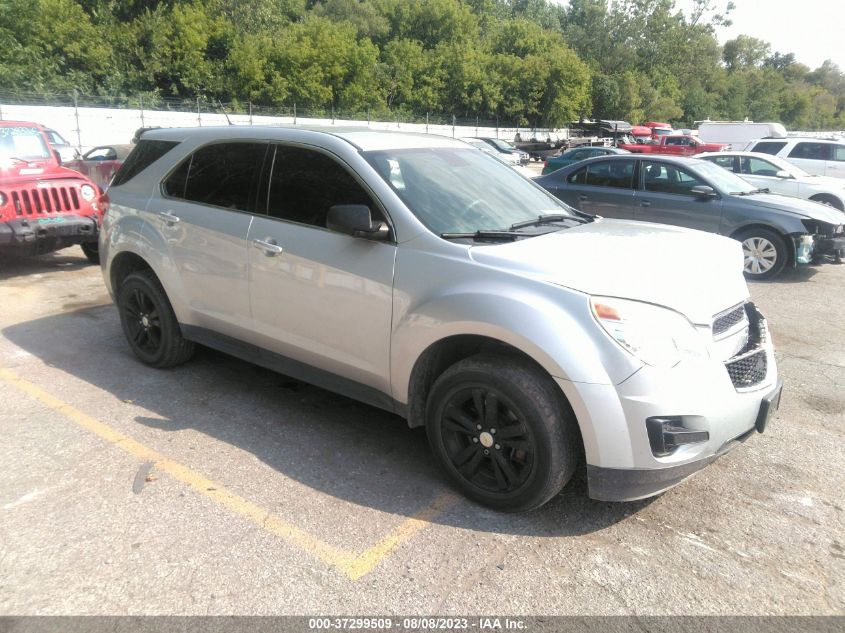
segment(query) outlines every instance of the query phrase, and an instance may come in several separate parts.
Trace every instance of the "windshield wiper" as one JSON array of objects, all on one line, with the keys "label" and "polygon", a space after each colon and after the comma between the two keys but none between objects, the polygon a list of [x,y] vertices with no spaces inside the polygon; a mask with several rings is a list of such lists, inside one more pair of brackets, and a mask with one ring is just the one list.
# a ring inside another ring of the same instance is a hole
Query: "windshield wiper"
[{"label": "windshield wiper", "polygon": [[522,237],[527,237],[526,235],[513,232],[506,230],[478,230],[474,232],[441,233],[440,237],[444,239],[468,239],[514,241]]},{"label": "windshield wiper", "polygon": [[527,220],[515,223],[508,228],[511,230],[532,226],[541,226],[541,225],[570,220],[582,224],[594,221],[592,218],[587,218],[564,214],[548,214],[539,216],[535,219]]},{"label": "windshield wiper", "polygon": [[21,162],[19,163],[29,164],[30,161],[25,159],[20,158],[15,156],[5,156],[7,157],[3,157],[7,160],[11,160]]}]

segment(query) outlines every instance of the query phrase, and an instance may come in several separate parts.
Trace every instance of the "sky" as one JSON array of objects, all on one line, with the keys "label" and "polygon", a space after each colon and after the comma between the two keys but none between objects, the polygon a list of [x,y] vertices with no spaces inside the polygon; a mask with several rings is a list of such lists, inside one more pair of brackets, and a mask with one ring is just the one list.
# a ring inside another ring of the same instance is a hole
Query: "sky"
[{"label": "sky", "polygon": [[[815,69],[829,58],[845,71],[845,0],[734,0],[736,7],[729,16],[733,23],[731,27],[718,29],[717,34],[721,44],[743,33],[771,43],[773,52],[794,53],[797,61]],[[686,9],[693,4],[688,0],[676,0],[676,7]],[[723,8],[728,0],[717,0],[716,6]]]},{"label": "sky", "polygon": [[[733,0],[736,7],[729,16],[733,23],[731,27],[717,29],[717,35],[721,44],[741,34],[752,36],[770,43],[773,52],[794,53],[797,61],[815,69],[829,58],[845,71],[845,0]],[[692,0],[675,0],[676,8],[686,10],[693,5]],[[723,10],[728,0],[716,0],[713,4]],[[561,4],[568,4],[568,0],[552,0]]]}]

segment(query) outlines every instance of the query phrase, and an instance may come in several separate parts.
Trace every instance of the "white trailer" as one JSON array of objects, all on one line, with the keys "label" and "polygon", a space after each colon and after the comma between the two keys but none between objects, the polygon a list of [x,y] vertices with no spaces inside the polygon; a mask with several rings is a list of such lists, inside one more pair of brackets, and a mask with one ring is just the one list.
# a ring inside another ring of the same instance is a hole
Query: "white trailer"
[{"label": "white trailer", "polygon": [[741,150],[752,140],[763,138],[786,138],[787,130],[782,124],[773,122],[764,122],[756,123],[752,121],[708,121],[698,121],[698,135],[703,142],[729,145],[730,149]]}]

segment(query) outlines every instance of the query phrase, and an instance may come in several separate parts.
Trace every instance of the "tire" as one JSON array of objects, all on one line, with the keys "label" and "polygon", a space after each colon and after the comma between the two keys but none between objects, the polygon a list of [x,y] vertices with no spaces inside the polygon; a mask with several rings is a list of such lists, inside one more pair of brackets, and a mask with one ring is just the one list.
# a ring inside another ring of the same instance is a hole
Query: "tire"
[{"label": "tire", "polygon": [[99,264],[100,262],[98,242],[87,242],[80,245],[83,252],[86,257],[91,263],[95,264]]},{"label": "tire", "polygon": [[581,443],[574,414],[552,379],[528,361],[512,355],[480,354],[461,361],[447,369],[434,383],[426,403],[426,429],[430,445],[435,457],[453,484],[472,500],[497,510],[514,512],[535,509],[557,495],[573,475],[581,454]]},{"label": "tire", "polygon": [[845,211],[845,205],[842,201],[838,199],[833,196],[829,195],[820,194],[812,197],[809,199],[812,201],[827,205],[837,209],[841,211]]},{"label": "tire", "polygon": [[117,295],[117,305],[123,330],[131,349],[142,362],[155,368],[167,368],[181,364],[190,359],[195,350],[195,344],[182,336],[179,324],[164,290],[152,271],[145,270],[129,274],[119,288]]},{"label": "tire", "polygon": [[744,258],[744,274],[750,280],[760,280],[769,279],[775,276],[784,268],[787,258],[786,244],[783,238],[774,231],[762,228],[753,228],[737,233],[734,238],[742,243]]}]

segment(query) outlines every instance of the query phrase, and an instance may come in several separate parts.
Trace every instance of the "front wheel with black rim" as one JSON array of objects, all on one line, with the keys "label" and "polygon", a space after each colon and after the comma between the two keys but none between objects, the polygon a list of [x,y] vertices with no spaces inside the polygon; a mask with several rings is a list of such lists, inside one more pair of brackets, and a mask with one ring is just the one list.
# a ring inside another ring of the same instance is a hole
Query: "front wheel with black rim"
[{"label": "front wheel with black rim", "polygon": [[80,245],[83,252],[86,257],[91,263],[96,264],[100,264],[100,258],[99,253],[98,242],[85,242]]},{"label": "front wheel with black rim", "polygon": [[773,231],[762,228],[753,228],[740,232],[733,238],[741,242],[744,260],[744,273],[749,280],[759,280],[770,279],[779,273],[785,266],[787,257],[786,243],[782,237]]},{"label": "front wheel with black rim", "polygon": [[558,494],[574,473],[580,453],[580,441],[574,416],[558,387],[547,374],[527,360],[511,355],[480,354],[459,362],[448,369],[435,381],[428,398],[426,410],[426,428],[432,451],[449,478],[467,497],[492,508],[505,511],[525,511],[539,507]]},{"label": "front wheel with black rim", "polygon": [[173,367],[185,362],[194,354],[194,344],[183,337],[179,325],[169,301],[160,283],[151,271],[140,271],[127,276],[118,290],[116,303],[119,311],[122,328],[132,350],[138,358],[147,364],[157,368]]}]

